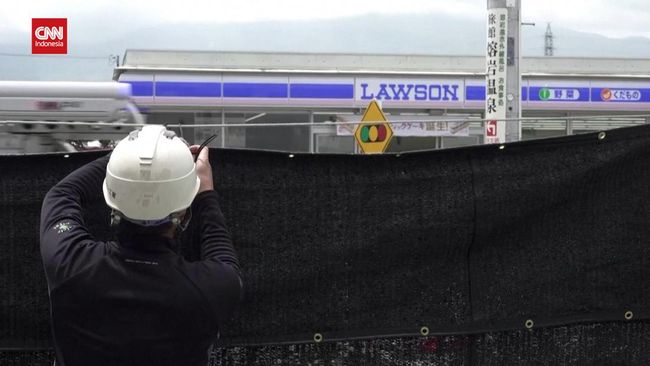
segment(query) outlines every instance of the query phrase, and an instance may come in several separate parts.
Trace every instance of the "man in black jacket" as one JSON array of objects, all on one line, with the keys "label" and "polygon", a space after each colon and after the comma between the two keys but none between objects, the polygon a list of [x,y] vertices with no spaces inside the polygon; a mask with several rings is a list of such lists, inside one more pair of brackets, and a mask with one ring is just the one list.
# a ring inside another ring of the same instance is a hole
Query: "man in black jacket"
[{"label": "man in black jacket", "polygon": [[[51,308],[52,328],[58,366],[121,365],[206,365],[208,348],[218,337],[220,329],[240,299],[242,288],[237,257],[213,188],[212,172],[206,148],[198,153],[196,145],[190,148],[172,132],[161,126],[145,126],[120,142],[110,156],[103,157],[80,168],[66,177],[49,191],[44,200],[41,215],[41,253],[47,279]],[[84,224],[82,212],[85,202],[102,186],[106,202],[112,210],[112,220],[118,231],[118,242],[99,242],[89,233]],[[197,221],[201,239],[201,260],[190,263],[179,255],[176,234],[186,226],[190,218]],[[199,155],[195,164],[192,153]]]}]

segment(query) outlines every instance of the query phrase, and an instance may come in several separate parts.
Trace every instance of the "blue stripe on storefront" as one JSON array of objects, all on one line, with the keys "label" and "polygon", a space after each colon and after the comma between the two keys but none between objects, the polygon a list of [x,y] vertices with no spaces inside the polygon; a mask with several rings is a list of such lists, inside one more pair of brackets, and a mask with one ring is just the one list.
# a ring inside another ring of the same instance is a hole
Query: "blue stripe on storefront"
[{"label": "blue stripe on storefront", "polygon": [[155,85],[155,95],[159,97],[221,97],[221,83],[215,82],[189,82],[167,81],[157,81]]},{"label": "blue stripe on storefront", "polygon": [[466,89],[466,100],[471,101],[485,101],[486,95],[486,88],[483,86],[467,86]]},{"label": "blue stripe on storefront", "polygon": [[[305,83],[288,84],[280,83],[233,83],[203,82],[169,81],[159,81],[155,83],[148,81],[120,81],[131,85],[133,97],[145,97],[154,95],[162,97],[211,97],[266,98],[327,99],[354,99],[354,84],[327,84]],[[547,87],[553,91],[558,90],[562,95],[551,95],[548,100],[540,99],[540,91],[545,87],[533,86],[529,88],[522,87],[522,100],[541,102],[547,101],[552,102],[611,102],[634,103],[650,103],[650,88],[622,88],[618,87],[606,88],[566,87]],[[470,85],[465,88],[465,97],[467,101],[484,101],[486,96],[486,87],[478,85]],[[608,89],[614,93],[620,93],[621,98],[617,99],[604,100],[602,95],[603,89]],[[579,96],[572,100],[567,97],[567,90],[574,94],[578,92]],[[638,92],[638,98],[634,95]]]},{"label": "blue stripe on storefront", "polygon": [[[483,86],[466,86],[466,101],[485,101],[486,97],[486,88]],[[528,100],[528,88],[522,86],[521,96],[522,94],[522,101]]]},{"label": "blue stripe on storefront", "polygon": [[223,88],[223,96],[227,98],[229,97],[238,98],[288,98],[288,84],[284,83],[234,83],[224,83]]},{"label": "blue stripe on storefront", "polygon": [[149,81],[119,81],[122,83],[131,84],[131,90],[132,96],[153,96],[153,82]]},{"label": "blue stripe on storefront", "polygon": [[307,98],[330,99],[354,99],[354,85],[350,84],[311,84],[306,83],[302,84],[290,84],[290,98]]}]

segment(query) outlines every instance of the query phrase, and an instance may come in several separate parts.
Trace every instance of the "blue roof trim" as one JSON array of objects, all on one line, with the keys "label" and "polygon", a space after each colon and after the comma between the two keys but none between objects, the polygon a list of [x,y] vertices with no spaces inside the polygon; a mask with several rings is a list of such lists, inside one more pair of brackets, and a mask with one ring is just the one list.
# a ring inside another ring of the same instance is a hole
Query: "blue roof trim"
[{"label": "blue roof trim", "polygon": [[221,97],[221,82],[191,82],[169,81],[157,81],[155,84],[155,95],[158,97]]},{"label": "blue roof trim", "polygon": [[485,101],[486,97],[486,88],[483,86],[466,86],[466,90],[465,94],[467,102],[468,101]]},{"label": "blue roof trim", "polygon": [[[467,101],[485,101],[486,97],[486,88],[483,86],[466,86],[466,91],[465,93]],[[522,87],[521,94],[521,101],[528,101],[528,87]]]},{"label": "blue roof trim", "polygon": [[326,99],[354,99],[354,84],[325,84],[303,83],[290,84],[290,97],[299,99],[303,98]]},{"label": "blue roof trim", "polygon": [[223,97],[242,98],[288,98],[288,84],[284,83],[237,83],[231,82],[223,84]]},{"label": "blue roof trim", "polygon": [[[131,85],[131,95],[135,97],[173,97],[252,98],[269,99],[280,98],[303,99],[330,99],[351,100],[355,98],[355,85],[351,84],[307,82],[305,83],[276,83],[232,82],[222,83],[218,82],[190,81],[136,81],[124,80],[119,82]],[[522,87],[521,95],[522,101],[543,102],[621,103],[650,103],[650,88],[615,86],[608,88],[604,87],[540,86]],[[466,85],[465,90],[465,102],[476,102],[485,101],[486,95],[486,87],[481,85]]]},{"label": "blue roof trim", "polygon": [[126,83],[131,85],[132,92],[132,96],[136,97],[145,96],[153,96],[153,81],[119,81],[122,83]]}]

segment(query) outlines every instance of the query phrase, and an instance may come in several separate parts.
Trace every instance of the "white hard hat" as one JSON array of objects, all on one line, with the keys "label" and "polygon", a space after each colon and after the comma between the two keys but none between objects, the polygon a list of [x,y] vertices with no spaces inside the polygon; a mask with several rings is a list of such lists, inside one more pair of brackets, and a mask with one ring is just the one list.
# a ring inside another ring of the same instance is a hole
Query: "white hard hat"
[{"label": "white hard hat", "polygon": [[188,146],[171,131],[160,125],[148,125],[139,130],[133,131],[116,146],[109,160],[103,185],[103,193],[107,205],[129,219],[147,222],[165,219],[173,213],[183,210],[190,206],[199,189],[200,181],[196,173],[194,160]]}]

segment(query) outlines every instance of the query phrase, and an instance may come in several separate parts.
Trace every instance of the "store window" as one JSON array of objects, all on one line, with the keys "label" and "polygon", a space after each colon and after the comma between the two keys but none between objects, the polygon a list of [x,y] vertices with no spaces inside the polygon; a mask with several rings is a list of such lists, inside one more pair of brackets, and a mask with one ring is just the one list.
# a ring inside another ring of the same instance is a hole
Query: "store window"
[{"label": "store window", "polygon": [[[298,152],[310,152],[310,126],[291,126],[292,123],[309,123],[309,113],[304,112],[267,113],[251,111],[249,112],[226,112],[225,117],[226,124],[239,126],[226,127],[225,136],[225,147]],[[279,124],[276,126],[254,126],[257,124]]]}]

